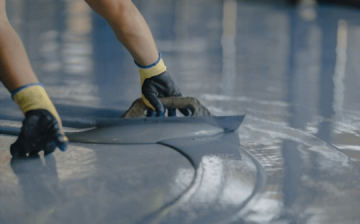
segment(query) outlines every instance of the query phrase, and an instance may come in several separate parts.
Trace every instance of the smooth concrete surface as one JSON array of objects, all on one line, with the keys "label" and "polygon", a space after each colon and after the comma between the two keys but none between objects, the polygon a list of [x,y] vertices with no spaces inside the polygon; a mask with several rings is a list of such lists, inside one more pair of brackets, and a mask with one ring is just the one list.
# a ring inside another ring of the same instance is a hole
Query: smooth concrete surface
[{"label": "smooth concrete surface", "polygon": [[[214,163],[219,165],[212,168],[210,160],[206,160],[197,169],[193,166],[189,180],[176,194],[168,193],[169,199],[156,209],[142,210],[131,220],[124,211],[128,211],[124,203],[116,208],[120,217],[132,223],[164,222],[178,219],[191,224],[201,220],[215,220],[221,223],[320,223],[326,224],[359,223],[360,191],[359,187],[360,147],[360,103],[360,74],[360,13],[358,9],[323,4],[319,5],[306,1],[294,8],[276,1],[192,0],[133,0],[149,23],[169,71],[185,96],[197,97],[215,116],[246,114],[246,118],[237,133],[240,138],[239,156],[235,156],[234,166],[223,163],[226,159],[216,150]],[[88,122],[83,128],[92,126],[93,115],[86,108],[91,107],[100,110],[105,118],[120,116],[117,111],[126,110],[134,100],[140,97],[140,82],[137,69],[128,53],[117,41],[112,31],[105,21],[90,10],[82,0],[64,1],[15,0],[7,2],[8,14],[11,22],[23,40],[35,70],[69,126]],[[7,176],[5,185],[1,182],[0,195],[9,202],[0,204],[8,220],[19,217],[17,207],[23,208],[28,206],[18,178],[9,164],[11,159],[7,150],[14,137],[2,136],[0,147],[5,147],[0,159],[1,178]],[[0,87],[0,120],[19,120],[21,114],[5,89]],[[98,205],[99,211],[105,211],[99,219],[117,223],[112,208],[99,198],[97,203],[80,206],[82,217],[90,217]],[[129,188],[125,194],[135,195],[146,190],[146,174],[129,169],[121,178],[126,186],[132,182],[130,176],[144,175],[137,187]],[[171,160],[194,161],[179,149],[192,151],[188,148],[168,146],[148,156],[161,158],[162,154],[172,153]],[[56,172],[78,166],[61,161],[59,156],[72,156],[71,151],[65,153],[55,152]],[[51,210],[25,213],[38,217],[48,217],[52,220],[62,220],[50,205]],[[67,206],[61,209],[69,209],[72,205],[92,200],[85,196],[76,201],[69,197],[59,196]],[[117,160],[126,159],[115,155],[106,163],[96,164],[94,169],[106,170],[102,166],[118,167]],[[198,174],[210,167],[203,177],[215,177],[203,183],[214,184],[208,189],[200,183],[199,192],[192,189],[201,182]],[[225,192],[232,192],[234,204],[229,206],[232,214],[224,213],[221,206],[230,204]],[[65,192],[78,195],[91,194],[87,187]],[[119,184],[106,175],[103,180],[112,190]],[[107,147],[119,147],[111,145],[94,145],[93,151],[105,153]],[[54,183],[52,179],[40,173],[40,183]],[[119,146],[124,154],[130,156],[132,146]],[[29,179],[38,175],[24,176],[22,183],[34,183]],[[182,170],[176,164],[171,162],[167,169]],[[89,181],[89,185],[103,189],[97,181]],[[57,187],[47,186],[45,192],[59,191]],[[3,193],[9,184],[16,193]],[[233,185],[234,189],[220,181],[220,176]],[[173,179],[168,179],[158,185],[172,184]],[[72,213],[66,218],[76,220],[79,216]],[[66,183],[59,189],[70,188],[71,184]],[[186,177],[186,171],[176,177]],[[106,199],[110,195],[97,193]],[[82,178],[80,174],[74,173],[75,178]],[[137,162],[143,162],[138,154]],[[127,200],[122,194],[119,200]],[[115,190],[108,193],[119,195]],[[81,168],[87,165],[79,162]],[[251,163],[242,163],[251,159]],[[37,203],[30,206],[36,208]]]}]

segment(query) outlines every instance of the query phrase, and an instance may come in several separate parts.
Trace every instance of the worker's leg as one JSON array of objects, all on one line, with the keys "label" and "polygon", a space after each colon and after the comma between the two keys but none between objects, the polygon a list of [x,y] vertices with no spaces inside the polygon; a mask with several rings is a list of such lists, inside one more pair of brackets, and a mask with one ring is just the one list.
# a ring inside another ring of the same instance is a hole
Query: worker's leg
[{"label": "worker's leg", "polygon": [[21,41],[18,36],[9,23],[6,13],[5,8],[5,0],[0,0],[0,78],[10,92],[12,92],[18,88],[27,84],[34,83],[38,82],[30,64],[23,45]]},{"label": "worker's leg", "polygon": [[87,3],[98,13],[107,20],[114,31],[118,39],[127,49],[131,54],[136,62],[141,65],[146,66],[152,64],[157,61],[159,57],[157,48],[151,32],[145,20],[131,0],[86,0]]}]

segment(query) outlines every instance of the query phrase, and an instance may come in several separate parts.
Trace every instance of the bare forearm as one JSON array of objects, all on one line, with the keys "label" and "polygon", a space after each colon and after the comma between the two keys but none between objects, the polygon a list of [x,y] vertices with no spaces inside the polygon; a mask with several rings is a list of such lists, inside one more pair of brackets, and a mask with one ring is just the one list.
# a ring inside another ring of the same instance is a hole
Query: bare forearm
[{"label": "bare forearm", "polygon": [[87,3],[98,13],[106,19],[114,31],[118,39],[127,49],[131,54],[136,62],[145,66],[154,63],[158,58],[158,51],[151,32],[145,20],[134,4],[129,0],[87,0]]},{"label": "bare forearm", "polygon": [[127,48],[132,55],[135,61],[142,65],[149,65],[157,61],[158,57],[158,51],[155,44],[152,34],[146,22],[135,6],[133,6],[133,10],[121,13],[123,18],[120,20],[114,19],[109,22],[115,33],[120,42]]},{"label": "bare forearm", "polygon": [[7,20],[7,19],[2,18],[0,24],[0,78],[10,92],[11,92],[20,87],[30,83],[34,83],[38,81],[33,71],[29,61],[23,45],[20,39]]}]

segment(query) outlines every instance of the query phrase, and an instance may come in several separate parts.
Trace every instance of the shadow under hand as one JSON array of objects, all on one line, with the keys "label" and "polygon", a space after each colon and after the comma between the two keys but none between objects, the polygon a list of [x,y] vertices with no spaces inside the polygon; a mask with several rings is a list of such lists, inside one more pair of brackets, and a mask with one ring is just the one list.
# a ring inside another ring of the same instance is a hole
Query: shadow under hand
[{"label": "shadow under hand", "polygon": [[38,155],[34,156],[12,158],[10,164],[11,168],[18,178],[26,208],[25,209],[35,213],[36,223],[45,223],[48,218],[56,210],[56,203],[61,197],[58,185],[59,184],[59,180],[56,168],[56,161],[53,155],[47,155],[42,161],[41,156]]}]

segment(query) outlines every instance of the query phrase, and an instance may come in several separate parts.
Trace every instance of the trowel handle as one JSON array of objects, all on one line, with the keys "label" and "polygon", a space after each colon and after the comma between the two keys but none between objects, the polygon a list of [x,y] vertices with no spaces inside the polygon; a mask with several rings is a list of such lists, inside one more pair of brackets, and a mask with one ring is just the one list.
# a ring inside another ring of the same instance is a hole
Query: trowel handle
[{"label": "trowel handle", "polygon": [[[189,109],[191,112],[191,116],[195,117],[204,116],[211,116],[211,114],[208,109],[201,104],[196,98],[192,97],[167,97],[163,98],[159,98],[163,104],[165,108],[170,109]],[[122,117],[123,118],[136,118],[145,117],[145,112],[147,109],[147,107],[140,97],[139,99],[135,100],[131,107],[129,109]]]}]

